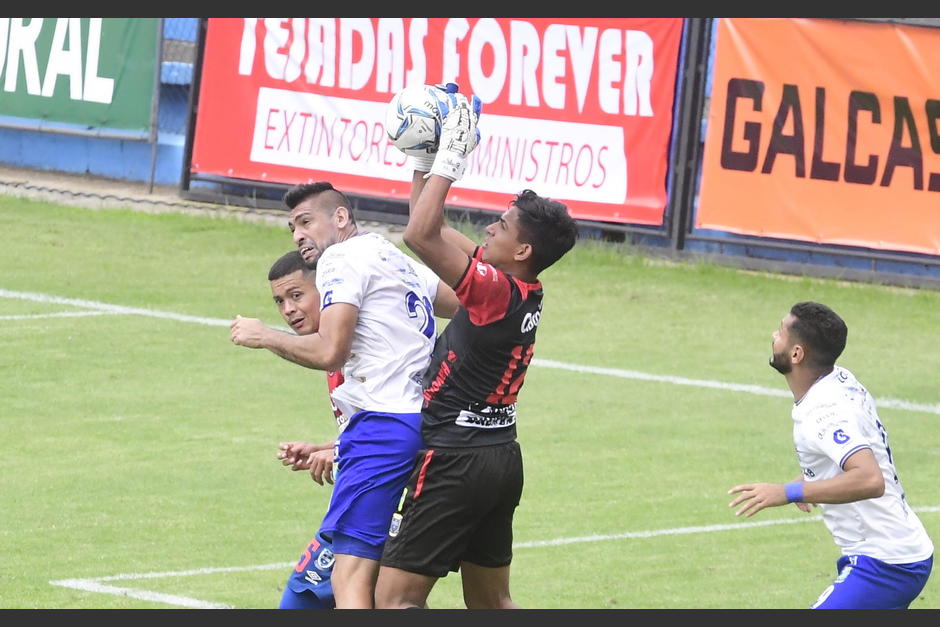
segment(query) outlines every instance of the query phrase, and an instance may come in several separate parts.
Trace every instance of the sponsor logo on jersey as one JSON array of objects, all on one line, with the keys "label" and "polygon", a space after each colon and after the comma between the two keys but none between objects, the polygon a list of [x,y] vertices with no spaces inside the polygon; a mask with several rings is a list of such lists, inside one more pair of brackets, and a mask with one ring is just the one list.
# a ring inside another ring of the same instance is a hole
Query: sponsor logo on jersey
[{"label": "sponsor logo on jersey", "polygon": [[[476,267],[476,271],[480,276],[485,277],[490,273],[491,265],[486,263],[481,262],[477,262]],[[495,281],[498,279],[497,275],[494,271],[492,274],[493,278],[492,280]]]},{"label": "sponsor logo on jersey", "polygon": [[849,436],[845,434],[844,430],[838,429],[833,434],[833,441],[838,444],[844,444],[850,440]]},{"label": "sponsor logo on jersey", "polygon": [[349,420],[347,416],[338,411],[335,405],[333,407],[338,431],[341,432],[344,430]]},{"label": "sponsor logo on jersey", "polygon": [[323,579],[321,575],[315,571],[307,570],[305,576],[305,580],[312,584],[316,585],[322,582]]},{"label": "sponsor logo on jersey", "polygon": [[502,428],[515,424],[516,420],[515,404],[511,404],[503,407],[484,407],[479,413],[467,410],[461,410],[455,422],[458,426],[487,429],[492,428]]},{"label": "sponsor logo on jersey", "polygon": [[533,313],[526,313],[522,321],[521,330],[522,333],[526,333],[536,328],[539,323],[541,311],[537,311]]}]

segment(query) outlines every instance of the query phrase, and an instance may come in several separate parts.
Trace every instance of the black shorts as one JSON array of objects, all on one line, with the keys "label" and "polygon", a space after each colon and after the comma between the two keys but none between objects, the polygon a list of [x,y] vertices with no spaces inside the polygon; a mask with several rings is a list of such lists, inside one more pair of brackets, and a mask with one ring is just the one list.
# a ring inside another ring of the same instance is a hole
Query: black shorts
[{"label": "black shorts", "polygon": [[451,571],[456,572],[463,561],[490,568],[509,566],[512,559],[512,524],[514,512],[519,503],[523,487],[523,467],[520,446],[516,440],[505,444],[467,448],[432,448],[419,451],[415,468],[392,519],[381,562],[382,565],[434,577],[444,577]]}]

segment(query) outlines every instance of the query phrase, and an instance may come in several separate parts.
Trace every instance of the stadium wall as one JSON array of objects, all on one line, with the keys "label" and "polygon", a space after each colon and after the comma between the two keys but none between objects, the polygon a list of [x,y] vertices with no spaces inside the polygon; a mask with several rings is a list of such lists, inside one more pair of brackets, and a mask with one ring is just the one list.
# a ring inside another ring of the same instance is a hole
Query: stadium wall
[{"label": "stadium wall", "polygon": [[90,132],[63,124],[45,124],[43,130],[29,129],[22,120],[0,115],[0,162],[15,166],[51,171],[102,176],[110,178],[179,187],[184,157],[189,101],[200,18],[162,18],[162,47],[159,71],[156,135],[156,145],[144,138],[121,139],[118,133]]}]

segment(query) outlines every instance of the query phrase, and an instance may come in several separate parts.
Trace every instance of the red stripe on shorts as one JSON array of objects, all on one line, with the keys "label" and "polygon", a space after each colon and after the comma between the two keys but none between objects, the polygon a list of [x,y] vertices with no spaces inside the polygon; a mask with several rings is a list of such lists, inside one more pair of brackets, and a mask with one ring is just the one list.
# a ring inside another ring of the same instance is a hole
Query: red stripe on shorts
[{"label": "red stripe on shorts", "polygon": [[433,455],[434,451],[433,449],[429,449],[426,453],[425,458],[421,466],[416,484],[415,492],[413,496],[414,500],[418,497],[422,491],[427,469]]}]

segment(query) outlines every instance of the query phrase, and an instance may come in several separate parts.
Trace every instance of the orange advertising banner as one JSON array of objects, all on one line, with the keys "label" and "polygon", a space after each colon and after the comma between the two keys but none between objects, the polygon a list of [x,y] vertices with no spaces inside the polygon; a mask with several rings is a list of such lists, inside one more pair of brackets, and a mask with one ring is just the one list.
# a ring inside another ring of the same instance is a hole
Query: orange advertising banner
[{"label": "orange advertising banner", "polygon": [[208,23],[190,172],[248,180],[288,184],[327,179],[345,192],[407,200],[412,174],[407,160],[387,139],[383,123],[388,102],[405,85],[457,82],[462,93],[477,95],[483,102],[480,146],[471,154],[466,175],[452,188],[448,204],[502,211],[513,194],[526,188],[567,203],[575,218],[659,226],[663,222],[679,50],[682,38],[683,18],[211,18]]},{"label": "orange advertising banner", "polygon": [[818,18],[719,18],[717,26],[714,68],[696,227],[759,236],[935,255],[940,254],[940,29],[892,24]]}]

